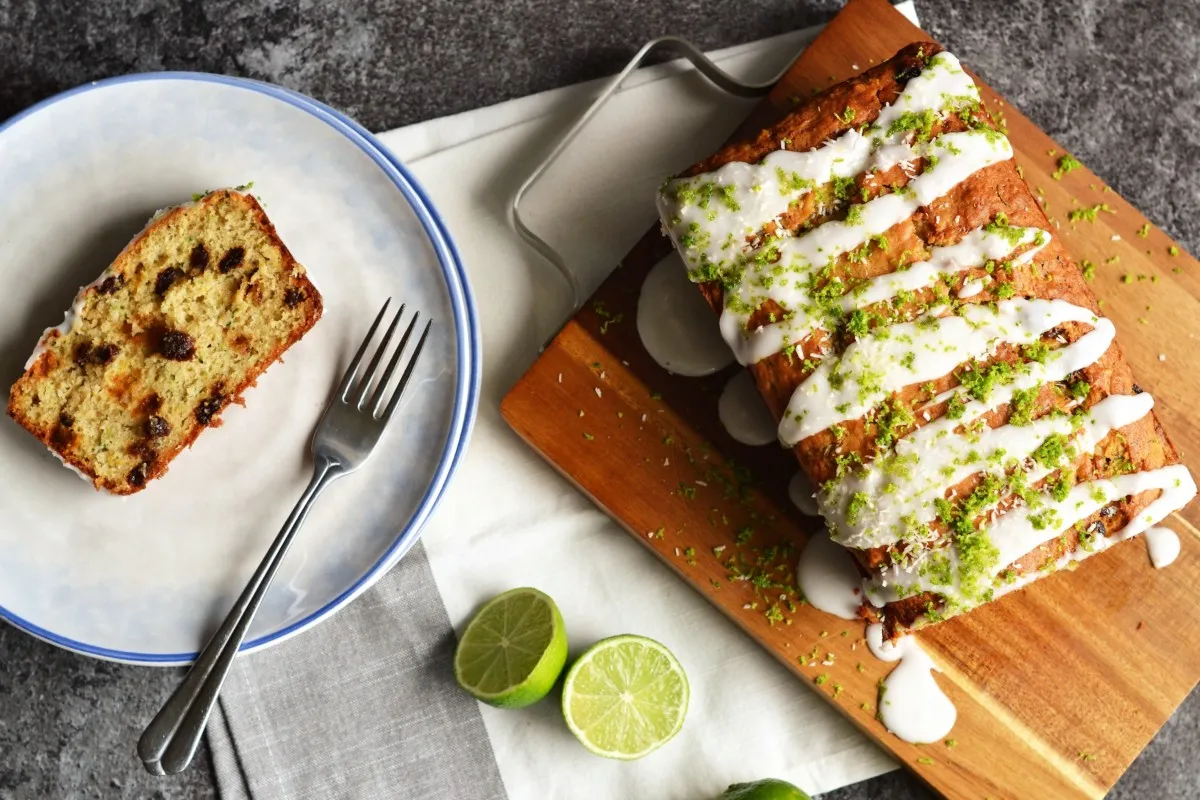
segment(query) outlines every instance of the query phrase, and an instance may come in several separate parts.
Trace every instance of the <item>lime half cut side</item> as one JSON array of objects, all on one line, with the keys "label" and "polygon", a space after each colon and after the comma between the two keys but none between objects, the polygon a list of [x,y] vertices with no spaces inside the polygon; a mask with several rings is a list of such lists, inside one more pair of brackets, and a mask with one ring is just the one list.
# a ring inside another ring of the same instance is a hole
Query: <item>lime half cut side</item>
[{"label": "lime half cut side", "polygon": [[584,653],[568,671],[563,690],[563,713],[569,729],[591,753],[610,758],[628,760],[640,758],[654,751],[675,736],[683,726],[689,699],[689,685],[683,669],[673,654],[662,644],[640,636],[624,635],[602,640]]},{"label": "lime half cut side", "polygon": [[456,649],[454,662],[455,676],[460,686],[481,702],[503,708],[522,708],[537,702],[550,692],[562,671],[567,655],[567,638],[561,614],[551,598],[538,590],[530,588],[516,588],[500,594],[487,603],[468,624]]}]

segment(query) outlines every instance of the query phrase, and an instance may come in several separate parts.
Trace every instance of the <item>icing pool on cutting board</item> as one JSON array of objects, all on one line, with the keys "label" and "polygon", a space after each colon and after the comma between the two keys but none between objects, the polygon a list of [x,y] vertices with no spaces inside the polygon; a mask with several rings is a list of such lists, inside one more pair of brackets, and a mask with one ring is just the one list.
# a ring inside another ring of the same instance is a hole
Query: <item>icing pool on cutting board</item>
[{"label": "icing pool on cutting board", "polygon": [[1147,529],[1144,534],[1151,562],[1154,567],[1160,569],[1172,564],[1180,553],[1181,545],[1178,534],[1171,529],[1161,526],[1155,526]]},{"label": "icing pool on cutting board", "polygon": [[719,398],[718,412],[721,423],[732,438],[744,444],[755,446],[767,445],[777,441],[776,424],[765,404],[750,374],[743,370],[728,381]]},{"label": "icing pool on cutting board", "polygon": [[814,488],[811,482],[803,472],[797,472],[789,482],[788,490],[789,498],[802,514],[813,517],[820,516]]},{"label": "icing pool on cutting board", "polygon": [[[905,741],[913,743],[932,743],[941,740],[952,730],[957,718],[957,708],[937,684],[932,672],[940,670],[911,634],[889,642],[883,641],[882,623],[872,623],[866,627],[866,640],[872,655],[884,662],[900,662],[883,681],[878,701],[881,720],[890,732]],[[862,581],[849,552],[829,539],[825,532],[810,538],[803,550],[797,568],[797,583],[805,599],[817,609],[844,619],[857,619],[862,602]]]},{"label": "icing pool on cutting board", "polygon": [[[866,627],[866,640],[871,653],[883,662],[900,662],[882,682],[879,699],[880,718],[889,731],[902,740],[913,743],[932,743],[941,740],[952,730],[957,718],[957,711],[953,703],[937,684],[932,672],[940,670],[911,634],[890,642],[884,642],[881,623],[872,623]],[[797,568],[797,583],[804,597],[813,607],[844,619],[857,619],[862,602],[862,581],[849,552],[822,533],[810,538],[801,554]]]},{"label": "icing pool on cutting board", "polygon": [[879,700],[879,717],[888,730],[902,740],[912,743],[933,743],[943,739],[952,729],[958,716],[955,706],[938,685],[933,675],[939,669],[913,636],[909,635],[892,642],[883,642],[881,624],[873,623],[867,627],[867,644],[873,655],[886,662],[900,662],[882,682]]},{"label": "icing pool on cutting board", "polygon": [[796,577],[798,586],[805,599],[817,609],[848,620],[858,619],[863,600],[861,580],[850,554],[845,548],[832,542],[826,532],[822,531],[810,537],[801,553],[797,568]]},{"label": "icing pool on cutting board", "polygon": [[733,362],[733,353],[725,343],[717,327],[712,324],[713,312],[688,278],[680,256],[673,252],[653,267],[644,280],[637,307],[637,329],[644,347],[657,363],[670,372],[689,377],[699,377],[711,374]]}]

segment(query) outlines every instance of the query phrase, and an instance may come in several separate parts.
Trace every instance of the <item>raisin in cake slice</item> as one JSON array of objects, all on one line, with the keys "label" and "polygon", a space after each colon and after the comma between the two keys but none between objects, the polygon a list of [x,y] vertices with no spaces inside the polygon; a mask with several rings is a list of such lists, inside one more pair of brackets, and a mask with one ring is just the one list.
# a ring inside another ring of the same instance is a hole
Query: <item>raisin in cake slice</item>
[{"label": "raisin in cake slice", "polygon": [[317,322],[322,312],[322,298],[288,250],[254,197],[236,190],[220,190],[156,215],[95,282],[81,289],[63,325],[47,330],[9,395],[8,414],[96,487],[120,495],[138,492],[149,481],[165,473],[171,460],[207,427],[219,424],[218,414]]},{"label": "raisin in cake slice", "polygon": [[1114,340],[1114,329],[1022,179],[1007,138],[983,109],[976,85],[954,57],[933,43],[908,46],[889,61],[801,103],[779,123],[747,141],[732,144],[663,186],[658,200],[663,224],[714,311],[726,341],[752,375],[817,492],[833,540],[852,550],[864,579],[867,617],[882,619],[889,636],[965,612],[1142,531],[1190,501],[1197,490]]}]

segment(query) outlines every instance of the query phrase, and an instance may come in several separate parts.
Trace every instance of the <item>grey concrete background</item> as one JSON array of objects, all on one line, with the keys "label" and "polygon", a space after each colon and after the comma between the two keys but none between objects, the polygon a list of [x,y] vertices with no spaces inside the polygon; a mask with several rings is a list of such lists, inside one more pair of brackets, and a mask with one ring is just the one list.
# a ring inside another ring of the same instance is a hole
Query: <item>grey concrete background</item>
[{"label": "grey concrete background", "polygon": [[[371,0],[349,3],[315,0],[295,5],[274,0],[136,0],[104,4],[77,0],[0,0],[0,120],[57,91],[94,79],[136,71],[168,69],[204,70],[275,81],[344,109],[375,130],[391,128],[610,73],[624,64],[636,45],[653,36],[676,32],[710,48],[744,42],[826,20],[841,4],[833,0],[619,0],[603,3],[578,0]],[[1189,0],[1081,0],[1061,3],[1038,0],[916,0],[925,27],[1035,121],[1192,252],[1200,249],[1200,125],[1200,6]],[[139,731],[178,678],[174,671],[123,667],[73,656],[0,625],[0,798],[205,798],[215,796],[207,754],[183,777],[158,781],[144,775],[132,752]],[[1192,756],[1200,747],[1200,700],[1195,692],[1119,783],[1111,798],[1168,800],[1200,797]],[[912,777],[895,773],[826,795],[826,800],[905,800],[931,797]]]}]

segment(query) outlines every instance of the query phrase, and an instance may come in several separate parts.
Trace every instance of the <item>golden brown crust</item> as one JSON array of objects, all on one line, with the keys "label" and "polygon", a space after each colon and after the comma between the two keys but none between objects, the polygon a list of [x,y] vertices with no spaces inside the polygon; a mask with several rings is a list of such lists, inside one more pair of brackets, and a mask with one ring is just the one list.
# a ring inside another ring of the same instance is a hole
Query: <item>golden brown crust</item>
[{"label": "golden brown crust", "polygon": [[[95,487],[119,495],[133,494],[144,488],[148,482],[164,474],[175,457],[193,443],[203,429],[220,425],[219,415],[230,402],[241,402],[241,394],[256,383],[256,379],[312,328],[323,314],[323,299],[281,239],[254,196],[226,189],[209,193],[197,202],[208,208],[238,208],[250,216],[256,229],[279,254],[278,272],[288,283],[284,302],[289,308],[303,311],[279,341],[242,370],[241,378],[232,386],[223,384],[204,400],[204,422],[191,418],[175,424],[186,425],[183,435],[167,447],[155,447],[150,457],[143,461],[135,480],[118,480],[98,476],[93,454],[73,446],[74,439],[62,413],[56,422],[38,422],[30,412],[27,398],[49,379],[62,364],[53,347],[47,347],[12,386],[6,412],[68,464],[90,478]],[[120,277],[119,286],[143,272],[143,263],[135,263],[141,244],[168,231],[182,215],[194,213],[193,206],[179,206],[158,216],[119,254],[105,274]],[[139,376],[136,371],[105,384],[110,394],[116,392],[118,401],[141,420],[148,419],[156,409],[146,407],[145,399],[137,400],[130,393]],[[145,349],[158,334],[151,328],[130,337],[130,342]],[[205,252],[201,272],[211,268],[225,272],[227,266]],[[63,334],[52,329],[39,344],[50,345]],[[84,297],[105,292],[105,283],[87,288]]]},{"label": "golden brown crust", "polygon": [[[865,261],[854,263],[844,258],[837,263],[838,275],[857,280],[897,270],[899,254],[909,253],[907,264],[922,259],[930,247],[957,243],[968,232],[1004,216],[1011,225],[1053,230],[1020,174],[1013,159],[984,168],[889,232],[887,252],[877,249]],[[876,118],[882,107],[895,100],[909,78],[918,73],[926,58],[943,48],[928,42],[907,46],[891,60],[803,102],[783,120],[748,141],[730,145],[682,173],[687,177],[709,172],[733,161],[756,163],[782,146],[804,152]],[[1077,464],[1079,480],[1116,474],[1123,458],[1142,471],[1179,462],[1178,455],[1153,414],[1110,435],[1093,454],[1083,454]],[[1013,269],[1009,281],[1017,297],[1061,299],[1100,314],[1098,304],[1077,266],[1056,238],[1051,240],[1028,265]],[[804,359],[831,344],[846,345],[845,332],[816,332],[797,346],[795,354],[776,353],[749,368],[776,420],[781,418],[794,392],[813,368]],[[816,486],[836,475],[836,453],[858,453],[867,462],[874,454],[875,428],[862,419],[844,424],[845,434],[836,441],[828,429],[803,440],[794,449],[802,468]],[[1115,342],[1100,360],[1073,377],[1085,379],[1092,389],[1083,404],[1087,408],[1109,395],[1138,393],[1129,367]],[[923,595],[888,604],[880,613],[890,633],[928,623],[926,613],[936,596]],[[1112,504],[1084,522],[1089,526],[1101,525],[1106,536],[1119,530],[1158,495],[1153,491]],[[1015,577],[1047,567],[1081,546],[1075,536],[1052,540],[1009,567]],[[898,167],[882,175],[858,176],[857,187],[865,201],[907,183],[909,177]],[[813,192],[780,219],[789,230],[808,229],[845,211],[817,216]],[[1046,337],[1051,346],[1076,340],[1092,327],[1070,322]],[[865,575],[891,558],[887,548],[854,552]],[[1038,395],[1035,417],[1066,401],[1052,385]],[[723,308],[722,286],[715,281],[699,285],[707,301],[718,314]],[[934,132],[964,130],[973,120],[953,114],[934,128]],[[896,394],[903,401],[928,401],[927,389],[913,384]],[[952,296],[966,281],[987,275],[982,268],[964,273],[948,291]],[[968,302],[995,302],[996,281]],[[1007,423],[1011,411],[1006,407],[988,416],[992,427]],[[959,384],[956,378],[949,376],[934,383],[934,395]],[[1018,361],[1019,351],[1001,347],[994,360]],[[976,475],[955,487],[959,495],[970,492],[979,479]],[[774,308],[762,306],[750,322],[759,325]],[[914,308],[933,296],[929,290],[917,295]],[[943,415],[944,405],[932,409],[931,420]],[[759,234],[773,233],[773,222]]]}]

